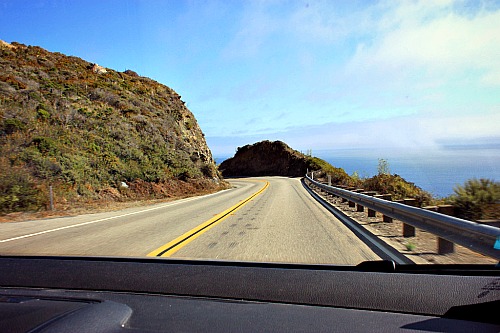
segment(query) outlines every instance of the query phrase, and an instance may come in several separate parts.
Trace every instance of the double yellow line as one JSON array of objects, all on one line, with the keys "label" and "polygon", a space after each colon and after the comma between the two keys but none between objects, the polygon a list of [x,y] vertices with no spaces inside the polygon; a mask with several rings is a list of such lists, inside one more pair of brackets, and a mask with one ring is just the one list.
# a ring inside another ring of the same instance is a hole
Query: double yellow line
[{"label": "double yellow line", "polygon": [[188,244],[213,227],[221,222],[233,213],[242,207],[254,198],[266,190],[270,184],[267,180],[265,186],[249,197],[212,218],[164,245],[146,255],[150,257],[169,257],[183,247]]}]

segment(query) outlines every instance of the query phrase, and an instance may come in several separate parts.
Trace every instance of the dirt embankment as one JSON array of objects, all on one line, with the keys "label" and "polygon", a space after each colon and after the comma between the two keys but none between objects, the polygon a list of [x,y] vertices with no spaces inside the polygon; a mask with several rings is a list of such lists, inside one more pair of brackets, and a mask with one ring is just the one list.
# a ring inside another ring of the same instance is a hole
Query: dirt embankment
[{"label": "dirt embankment", "polygon": [[0,216],[0,223],[5,222],[15,222],[65,216],[71,216],[83,214],[89,214],[110,211],[119,210],[131,207],[143,206],[172,201],[184,198],[189,197],[213,193],[230,187],[230,184],[224,181],[218,181],[202,179],[195,179],[186,181],[176,180],[172,180],[161,183],[151,183],[139,180],[134,182],[127,188],[119,188],[109,187],[104,189],[99,192],[99,197],[94,199],[85,198],[78,198],[74,200],[68,200],[63,197],[54,196],[54,210],[46,209],[42,209],[38,211],[18,212],[11,213]]}]

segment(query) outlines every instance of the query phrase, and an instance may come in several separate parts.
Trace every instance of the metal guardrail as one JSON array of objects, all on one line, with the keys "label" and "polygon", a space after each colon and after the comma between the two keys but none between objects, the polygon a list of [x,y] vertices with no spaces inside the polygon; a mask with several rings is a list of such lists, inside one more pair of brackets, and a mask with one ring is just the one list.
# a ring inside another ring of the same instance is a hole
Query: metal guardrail
[{"label": "metal guardrail", "polygon": [[500,260],[500,229],[494,227],[473,222],[423,209],[385,200],[319,183],[306,175],[307,181],[328,193],[338,196],[365,207],[381,213],[392,218],[396,219],[420,229],[425,230],[437,236],[470,249],[471,250],[494,258]]}]

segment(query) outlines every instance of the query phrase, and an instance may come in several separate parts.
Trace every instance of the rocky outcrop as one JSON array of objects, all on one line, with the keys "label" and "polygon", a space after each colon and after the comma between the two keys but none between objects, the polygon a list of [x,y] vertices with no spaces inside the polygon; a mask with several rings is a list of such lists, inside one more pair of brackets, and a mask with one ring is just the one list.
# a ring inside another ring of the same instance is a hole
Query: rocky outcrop
[{"label": "rocky outcrop", "polygon": [[97,64],[93,64],[91,68],[92,72],[94,72],[96,74],[103,74],[107,73],[107,69]]},{"label": "rocky outcrop", "polygon": [[125,70],[124,73],[131,76],[135,77],[139,77],[139,75],[134,71],[127,69],[129,70]]},{"label": "rocky outcrop", "polygon": [[279,141],[263,141],[253,144],[239,147],[234,157],[222,162],[219,169],[224,176],[296,176],[303,176],[306,172],[308,168],[313,170],[318,168],[312,168],[312,164],[309,157],[291,148],[283,142]]},{"label": "rocky outcrop", "polygon": [[0,40],[0,47],[8,48],[11,49],[15,48],[15,46],[2,40]]}]

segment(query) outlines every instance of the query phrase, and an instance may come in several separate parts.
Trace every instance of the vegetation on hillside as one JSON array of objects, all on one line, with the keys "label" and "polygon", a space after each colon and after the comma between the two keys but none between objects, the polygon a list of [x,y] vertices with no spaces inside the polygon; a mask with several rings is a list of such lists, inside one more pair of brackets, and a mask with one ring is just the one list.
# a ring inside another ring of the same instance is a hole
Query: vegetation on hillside
[{"label": "vegetation on hillside", "polygon": [[398,175],[384,174],[378,174],[374,176],[366,179],[361,182],[361,186],[365,189],[371,191],[376,191],[380,193],[388,194],[392,194],[392,199],[396,200],[408,198],[413,198],[417,200],[417,206],[424,206],[432,203],[432,195],[414,184],[405,180],[405,179]]},{"label": "vegetation on hillside", "polygon": [[[217,186],[219,176],[203,135],[193,115],[185,106],[179,95],[171,89],[148,78],[142,77],[130,70],[120,73],[77,58],[49,52],[39,47],[15,43],[9,44],[2,42],[0,46],[0,168],[0,212],[42,208],[46,203],[47,189],[50,184],[60,200],[97,199],[111,191],[120,191],[122,182],[128,183],[130,190],[117,194],[121,197],[140,197],[144,189],[137,185],[148,183],[162,184],[165,189],[172,185],[171,181],[193,182],[200,185],[204,179],[205,187]],[[146,196],[164,197],[168,191],[151,191]]]},{"label": "vegetation on hillside", "polygon": [[412,198],[417,200],[417,205],[421,207],[429,204],[433,202],[433,199],[431,194],[412,183],[407,181],[399,175],[396,174],[392,175],[390,171],[390,167],[388,161],[385,159],[379,159],[377,167],[378,174],[372,177],[360,180],[360,185],[367,190],[387,194],[391,194],[393,200],[398,200],[408,198]]},{"label": "vegetation on hillside", "polygon": [[344,169],[332,166],[331,164],[317,157],[307,156],[307,165],[310,170],[315,170],[315,177],[323,180],[327,179],[327,175],[330,175],[332,184],[352,186],[356,183],[345,171]]},{"label": "vegetation on hillside", "polygon": [[399,175],[390,173],[390,169],[388,161],[384,159],[380,159],[377,168],[379,173],[373,177],[361,178],[356,172],[350,176],[341,168],[337,168],[332,166],[328,163],[320,159],[313,157],[314,160],[323,161],[318,164],[320,171],[315,173],[315,178],[325,181],[327,179],[327,175],[331,175],[332,184],[358,188],[362,188],[367,191],[375,191],[381,194],[391,194],[392,199],[396,200],[408,198],[413,198],[417,200],[418,206],[424,206],[434,202],[431,194],[425,191],[413,183],[407,181]]}]

